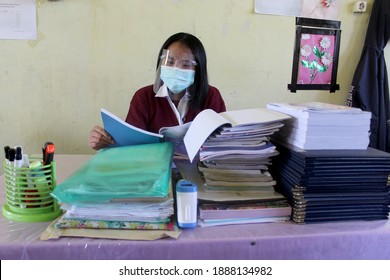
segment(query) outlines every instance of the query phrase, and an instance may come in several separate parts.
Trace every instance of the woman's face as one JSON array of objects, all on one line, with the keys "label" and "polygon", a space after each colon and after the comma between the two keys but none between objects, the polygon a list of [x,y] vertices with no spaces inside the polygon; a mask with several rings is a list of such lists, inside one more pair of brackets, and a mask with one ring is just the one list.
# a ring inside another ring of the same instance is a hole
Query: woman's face
[{"label": "woman's face", "polygon": [[166,61],[166,66],[177,67],[183,69],[190,70],[194,70],[196,65],[195,58],[190,49],[184,45],[179,42],[173,42],[168,48],[169,51],[167,60]]}]

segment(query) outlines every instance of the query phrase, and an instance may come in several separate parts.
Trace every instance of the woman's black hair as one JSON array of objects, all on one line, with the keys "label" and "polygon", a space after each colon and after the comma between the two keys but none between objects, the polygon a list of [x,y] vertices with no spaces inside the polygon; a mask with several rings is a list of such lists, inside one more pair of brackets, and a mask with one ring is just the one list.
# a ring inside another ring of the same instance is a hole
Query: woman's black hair
[{"label": "woman's black hair", "polygon": [[188,88],[189,93],[191,97],[189,102],[189,106],[194,109],[198,109],[202,108],[206,98],[208,91],[209,83],[208,85],[207,62],[206,53],[202,43],[198,38],[193,35],[188,33],[181,32],[175,34],[171,36],[165,41],[160,50],[157,61],[157,68],[160,62],[160,58],[162,54],[164,49],[168,49],[171,44],[175,42],[178,42],[190,49],[195,58],[197,64],[195,70],[195,77],[193,85]]}]

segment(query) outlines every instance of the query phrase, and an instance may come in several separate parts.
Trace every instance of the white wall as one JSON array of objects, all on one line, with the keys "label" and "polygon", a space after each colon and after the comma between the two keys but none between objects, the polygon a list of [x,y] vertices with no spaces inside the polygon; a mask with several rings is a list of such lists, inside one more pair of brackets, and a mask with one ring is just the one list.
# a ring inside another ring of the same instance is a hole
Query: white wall
[{"label": "white wall", "polygon": [[[373,0],[368,0],[369,8],[367,13],[358,16],[352,13],[352,0],[340,1],[341,41],[338,76],[339,91],[332,93],[325,91],[299,91],[294,94],[288,91],[287,86],[291,81],[291,74],[295,33],[295,18],[254,14],[254,0],[94,0],[64,0],[60,2],[49,2],[45,0],[37,0],[38,41],[0,40],[0,146],[22,144],[27,153],[39,153],[43,142],[50,140],[56,144],[58,153],[82,154],[94,152],[87,147],[87,135],[94,124],[101,124],[99,111],[102,106],[124,119],[132,95],[140,87],[154,82],[154,72],[157,54],[163,41],[172,34],[181,31],[193,33],[201,39],[205,46],[208,55],[210,82],[220,89],[230,110],[243,108],[264,107],[266,103],[274,101],[292,102],[319,101],[337,104],[344,104],[364,40]],[[386,56],[388,62],[390,54],[387,49]]]}]

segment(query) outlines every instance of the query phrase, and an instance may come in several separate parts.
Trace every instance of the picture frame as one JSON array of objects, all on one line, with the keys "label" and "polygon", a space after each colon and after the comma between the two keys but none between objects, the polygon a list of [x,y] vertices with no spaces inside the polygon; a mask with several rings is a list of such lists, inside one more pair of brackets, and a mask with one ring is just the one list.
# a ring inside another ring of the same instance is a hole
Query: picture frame
[{"label": "picture frame", "polygon": [[307,18],[296,18],[296,33],[292,73],[291,84],[288,84],[288,89],[292,92],[299,90],[328,90],[332,92],[339,90],[339,86],[336,82],[337,76],[341,30],[340,29],[340,21],[327,20]]}]

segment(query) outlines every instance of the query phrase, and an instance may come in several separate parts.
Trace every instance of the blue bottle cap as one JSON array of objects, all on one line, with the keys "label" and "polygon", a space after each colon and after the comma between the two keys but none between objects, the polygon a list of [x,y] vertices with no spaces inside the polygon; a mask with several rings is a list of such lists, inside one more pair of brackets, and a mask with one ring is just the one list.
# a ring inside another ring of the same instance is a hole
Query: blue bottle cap
[{"label": "blue bottle cap", "polygon": [[193,183],[192,182],[187,180],[182,179],[178,181],[176,185],[176,191],[179,192],[197,192],[197,186]]}]

